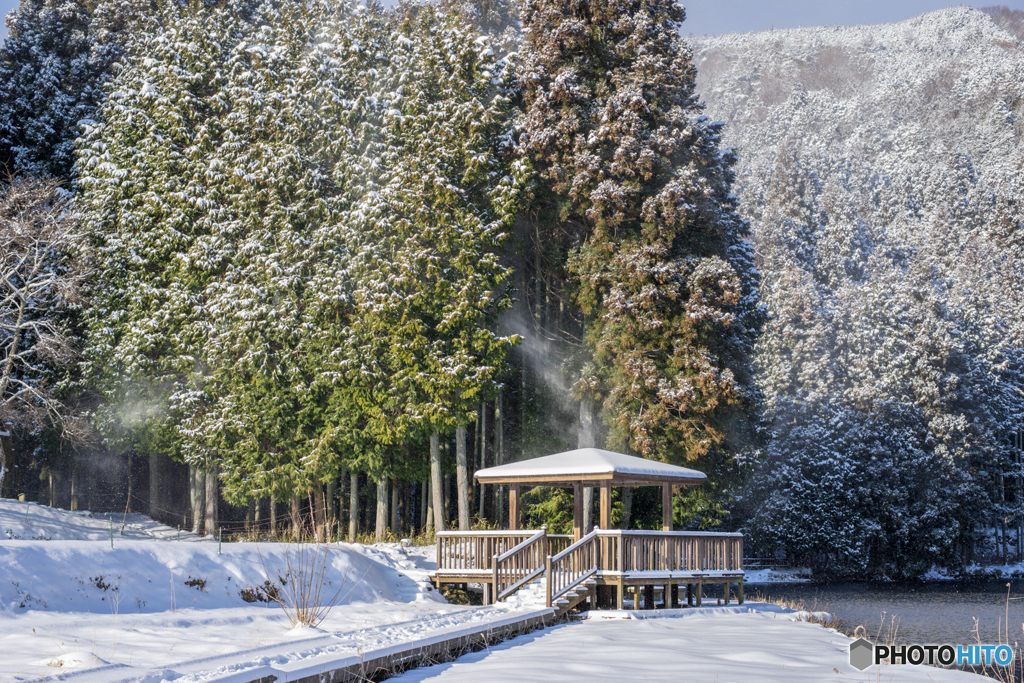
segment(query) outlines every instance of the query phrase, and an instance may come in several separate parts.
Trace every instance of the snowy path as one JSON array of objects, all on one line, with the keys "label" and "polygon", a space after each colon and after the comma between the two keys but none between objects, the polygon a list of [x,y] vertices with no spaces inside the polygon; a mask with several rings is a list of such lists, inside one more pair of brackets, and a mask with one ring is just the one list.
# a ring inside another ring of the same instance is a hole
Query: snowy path
[{"label": "snowy path", "polygon": [[884,666],[859,672],[848,664],[848,647],[851,639],[833,630],[799,620],[802,614],[771,605],[751,604],[742,606],[659,611],[635,618],[630,613],[601,612],[581,623],[563,624],[525,635],[449,663],[415,670],[393,679],[397,683],[509,683],[620,682],[637,680],[698,683],[819,683],[826,681],[850,683],[975,683],[986,679],[971,673],[920,666]]}]

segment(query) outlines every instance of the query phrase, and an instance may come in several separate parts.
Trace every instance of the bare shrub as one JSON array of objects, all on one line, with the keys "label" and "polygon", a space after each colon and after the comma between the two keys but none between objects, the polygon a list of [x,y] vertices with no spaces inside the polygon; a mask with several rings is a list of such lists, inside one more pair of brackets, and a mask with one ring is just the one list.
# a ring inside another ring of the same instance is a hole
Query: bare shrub
[{"label": "bare shrub", "polygon": [[[52,427],[73,444],[83,444],[90,434],[89,422],[81,417],[80,410],[59,391],[61,371],[73,367],[77,360],[79,342],[72,320],[73,313],[84,305],[82,291],[91,273],[81,253],[85,240],[72,213],[68,195],[60,190],[60,182],[55,179],[0,179],[0,241],[0,266],[6,288],[0,299],[0,423],[31,433]],[[0,488],[9,465],[8,446],[0,444]]]},{"label": "bare shrub", "polygon": [[[329,544],[314,543],[286,546],[284,554],[285,564],[282,574],[278,572],[279,590],[268,579],[263,586],[256,589],[268,601],[272,600],[280,604],[293,627],[300,625],[316,627],[325,619],[341,597],[341,591],[349,582],[346,574],[332,594],[334,587],[328,576],[332,548]],[[264,571],[270,575],[261,555]]]}]

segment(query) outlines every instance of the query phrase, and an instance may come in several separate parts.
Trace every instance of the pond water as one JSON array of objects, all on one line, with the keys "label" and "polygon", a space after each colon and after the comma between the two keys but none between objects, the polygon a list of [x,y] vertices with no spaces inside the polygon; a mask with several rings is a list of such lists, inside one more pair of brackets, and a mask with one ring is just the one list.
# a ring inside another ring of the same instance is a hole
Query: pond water
[{"label": "pond water", "polygon": [[857,625],[863,625],[872,639],[880,635],[884,642],[893,624],[897,628],[895,641],[899,643],[973,644],[978,642],[987,643],[1005,642],[1009,633],[1008,642],[1024,644],[1024,579],[971,582],[938,582],[914,584],[869,583],[801,584],[746,584],[745,593],[753,601],[758,595],[802,601],[807,608],[830,612],[840,620],[841,630],[852,634]]}]

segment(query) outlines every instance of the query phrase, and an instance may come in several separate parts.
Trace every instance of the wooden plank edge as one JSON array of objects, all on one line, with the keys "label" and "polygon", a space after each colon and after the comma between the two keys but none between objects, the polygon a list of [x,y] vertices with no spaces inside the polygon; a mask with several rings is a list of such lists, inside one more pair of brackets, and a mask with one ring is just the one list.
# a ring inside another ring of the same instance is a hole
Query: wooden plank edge
[{"label": "wooden plank edge", "polygon": [[313,673],[308,665],[294,672],[275,669],[271,672],[262,667],[252,673],[258,677],[249,679],[245,683],[349,683],[384,680],[412,669],[453,661],[464,655],[481,650],[513,638],[553,625],[558,620],[555,610],[551,609],[539,613],[535,612],[521,619],[505,621],[464,630],[450,637],[405,648],[398,646],[364,654],[358,662],[345,664],[332,668],[329,664]]}]

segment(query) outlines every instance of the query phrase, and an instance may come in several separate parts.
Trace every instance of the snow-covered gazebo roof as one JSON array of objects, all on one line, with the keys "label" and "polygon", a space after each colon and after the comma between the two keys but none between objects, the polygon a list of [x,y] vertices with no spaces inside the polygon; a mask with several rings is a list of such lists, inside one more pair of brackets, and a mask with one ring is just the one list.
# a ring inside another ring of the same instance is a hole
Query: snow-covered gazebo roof
[{"label": "snow-covered gazebo roof", "polygon": [[481,484],[533,484],[551,486],[573,486],[577,484],[599,486],[603,481],[615,486],[648,486],[660,484],[699,485],[705,481],[706,475],[700,471],[595,448],[583,448],[570,451],[479,470],[474,475]]}]

